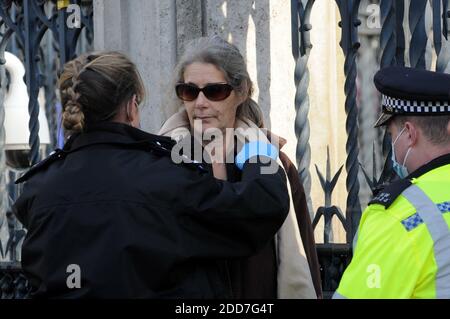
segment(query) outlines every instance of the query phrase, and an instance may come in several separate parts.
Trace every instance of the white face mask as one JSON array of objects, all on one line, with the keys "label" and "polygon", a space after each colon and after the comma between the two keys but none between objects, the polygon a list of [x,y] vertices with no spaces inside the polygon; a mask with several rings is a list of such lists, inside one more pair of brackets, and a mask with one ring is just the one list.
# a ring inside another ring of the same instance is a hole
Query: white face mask
[{"label": "white face mask", "polygon": [[405,131],[406,127],[404,127],[398,135],[392,144],[392,157],[391,157],[393,164],[393,168],[394,170],[400,178],[404,178],[408,176],[409,174],[407,167],[405,165],[407,159],[412,148],[410,146],[408,149],[403,162],[402,164],[399,164],[396,159],[395,152],[395,144],[404,131]]}]

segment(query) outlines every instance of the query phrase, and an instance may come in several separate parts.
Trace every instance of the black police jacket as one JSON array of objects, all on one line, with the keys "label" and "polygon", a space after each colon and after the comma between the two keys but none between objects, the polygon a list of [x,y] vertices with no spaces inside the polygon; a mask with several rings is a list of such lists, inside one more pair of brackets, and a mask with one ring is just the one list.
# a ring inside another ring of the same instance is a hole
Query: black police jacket
[{"label": "black police jacket", "polygon": [[150,134],[123,124],[107,123],[97,126],[84,133],[72,136],[65,146],[31,169],[17,183],[25,182],[23,192],[14,205],[15,214],[28,230],[22,248],[22,266],[31,284],[33,297],[91,298],[221,298],[232,297],[224,259],[249,256],[265,246],[281,226],[288,212],[289,201],[284,172],[280,169],[277,174],[260,175],[261,163],[245,163],[241,182],[231,183],[214,179],[208,169],[199,164],[174,163],[169,155],[174,142],[168,138]]}]

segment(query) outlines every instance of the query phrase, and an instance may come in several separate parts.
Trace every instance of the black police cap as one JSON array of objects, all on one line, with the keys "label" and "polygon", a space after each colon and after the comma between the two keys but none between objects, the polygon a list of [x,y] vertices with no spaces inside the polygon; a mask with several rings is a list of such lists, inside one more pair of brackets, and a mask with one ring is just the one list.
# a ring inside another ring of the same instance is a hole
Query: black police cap
[{"label": "black police cap", "polygon": [[419,69],[404,67],[388,67],[382,69],[376,73],[374,80],[375,86],[382,95],[382,114],[374,125],[377,127],[386,124],[394,115],[411,115],[415,116],[436,115],[450,115],[450,75],[445,73],[440,73]]}]

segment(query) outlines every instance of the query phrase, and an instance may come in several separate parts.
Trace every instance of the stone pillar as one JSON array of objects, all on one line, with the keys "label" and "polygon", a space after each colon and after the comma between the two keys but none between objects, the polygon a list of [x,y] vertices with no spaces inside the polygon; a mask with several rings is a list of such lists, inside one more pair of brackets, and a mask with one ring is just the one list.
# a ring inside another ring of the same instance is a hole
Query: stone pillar
[{"label": "stone pillar", "polygon": [[204,3],[205,5],[207,3],[203,0],[176,0],[176,25],[177,47],[177,60],[184,51],[185,46],[189,41],[202,36],[206,35]]},{"label": "stone pillar", "polygon": [[163,105],[164,97],[171,74],[176,61],[177,47],[176,24],[176,7],[174,1],[122,0],[94,0],[94,27],[95,41],[94,45],[96,50],[119,50],[125,52],[137,65],[146,86],[147,98],[143,106],[141,114],[142,118],[142,128],[152,132],[157,131],[165,120],[174,110]]}]

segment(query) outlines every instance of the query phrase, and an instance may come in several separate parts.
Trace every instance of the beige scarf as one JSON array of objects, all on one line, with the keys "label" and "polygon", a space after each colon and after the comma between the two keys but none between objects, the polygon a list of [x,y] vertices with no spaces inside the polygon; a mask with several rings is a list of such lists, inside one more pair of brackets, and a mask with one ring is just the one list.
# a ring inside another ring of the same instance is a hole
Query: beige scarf
[{"label": "beige scarf", "polygon": [[[288,216],[276,235],[275,240],[278,265],[277,274],[277,294],[279,299],[292,299],[296,298],[305,299],[317,299],[306,256],[301,238],[293,203],[289,180],[286,178],[288,182],[288,188],[290,199],[290,208]],[[190,125],[187,113],[184,108],[168,119],[161,128],[158,134],[168,136],[177,141],[179,141],[190,133]],[[256,125],[250,121],[236,120],[235,128],[239,127],[245,129],[249,127],[256,127]],[[273,141],[276,136],[280,149],[286,142],[286,140],[268,132],[268,135]],[[277,164],[281,165],[280,160]]]}]

